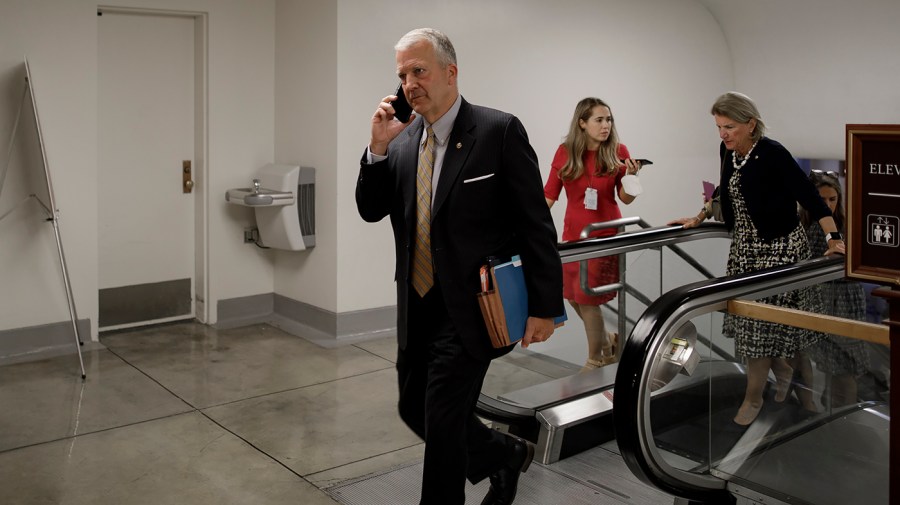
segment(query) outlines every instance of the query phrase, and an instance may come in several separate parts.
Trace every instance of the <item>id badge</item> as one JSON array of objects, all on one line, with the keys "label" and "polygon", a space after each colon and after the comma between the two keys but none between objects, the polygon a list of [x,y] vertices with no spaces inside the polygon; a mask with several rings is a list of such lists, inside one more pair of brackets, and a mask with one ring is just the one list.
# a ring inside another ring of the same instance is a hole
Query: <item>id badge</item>
[{"label": "id badge", "polygon": [[585,208],[589,210],[597,210],[598,206],[598,193],[596,189],[589,187],[585,190],[584,204]]}]

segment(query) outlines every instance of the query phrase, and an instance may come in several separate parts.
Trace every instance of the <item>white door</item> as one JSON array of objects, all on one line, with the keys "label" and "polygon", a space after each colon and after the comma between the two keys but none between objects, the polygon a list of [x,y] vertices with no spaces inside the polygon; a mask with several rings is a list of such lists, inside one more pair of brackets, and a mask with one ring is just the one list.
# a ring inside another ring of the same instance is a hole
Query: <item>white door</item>
[{"label": "white door", "polygon": [[98,169],[99,259],[99,328],[105,330],[189,318],[194,316],[195,244],[195,207],[193,193],[183,193],[183,164],[195,161],[195,100],[194,21],[192,17],[106,12],[98,16]]}]

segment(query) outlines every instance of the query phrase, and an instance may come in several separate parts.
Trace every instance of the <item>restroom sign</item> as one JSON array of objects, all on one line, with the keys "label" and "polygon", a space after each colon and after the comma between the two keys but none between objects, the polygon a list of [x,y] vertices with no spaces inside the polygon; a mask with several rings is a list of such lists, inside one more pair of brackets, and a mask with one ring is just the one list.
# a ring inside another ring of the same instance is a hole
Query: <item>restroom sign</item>
[{"label": "restroom sign", "polygon": [[897,236],[897,232],[900,227],[900,219],[896,216],[869,215],[867,220],[869,229],[868,240],[868,244],[876,246],[896,247],[900,246],[900,240]]},{"label": "restroom sign", "polygon": [[847,136],[847,258],[846,266],[848,277],[871,282],[900,286],[900,209],[900,125],[857,125],[847,124],[846,128]]}]

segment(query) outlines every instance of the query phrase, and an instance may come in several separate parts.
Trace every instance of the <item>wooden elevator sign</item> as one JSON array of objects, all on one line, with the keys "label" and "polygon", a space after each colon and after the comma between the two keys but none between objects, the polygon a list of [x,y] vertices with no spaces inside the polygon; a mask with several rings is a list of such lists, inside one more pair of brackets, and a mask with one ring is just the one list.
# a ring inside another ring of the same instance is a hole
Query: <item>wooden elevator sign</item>
[{"label": "wooden elevator sign", "polygon": [[882,284],[900,286],[900,192],[900,125],[848,124],[846,128],[847,136],[847,232],[847,275],[852,278]]}]

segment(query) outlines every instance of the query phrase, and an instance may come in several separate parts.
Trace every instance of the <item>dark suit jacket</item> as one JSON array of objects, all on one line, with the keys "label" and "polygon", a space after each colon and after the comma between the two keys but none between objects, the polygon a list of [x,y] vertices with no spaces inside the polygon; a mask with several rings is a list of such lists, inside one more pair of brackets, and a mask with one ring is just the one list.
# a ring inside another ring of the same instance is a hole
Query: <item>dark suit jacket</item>
[{"label": "dark suit jacket", "polygon": [[[761,238],[770,240],[787,235],[799,225],[797,202],[809,212],[812,220],[816,221],[831,214],[815,186],[799,166],[789,151],[779,143],[764,136],[758,142],[751,155],[753,159],[740,172],[740,191],[746,203],[749,215]],[[721,173],[720,190],[721,206],[725,223],[730,232],[734,227],[734,216],[729,189],[729,183],[734,171],[732,152],[721,143],[720,148]]]},{"label": "dark suit jacket", "polygon": [[[543,185],[537,159],[521,122],[511,114],[470,104],[463,99],[449,139],[433,204],[431,241],[436,277],[442,291],[448,313],[468,352],[479,359],[491,359],[509,350],[493,350],[475,296],[480,290],[479,269],[488,256],[508,257],[515,253],[521,255],[529,296],[529,315],[537,317],[554,317],[563,313],[561,264],[556,245],[556,231],[543,195]],[[419,116],[389,146],[386,160],[368,166],[364,155],[357,183],[356,198],[359,214],[369,223],[390,216],[395,240],[399,346],[405,349],[408,338],[408,313],[409,279],[415,227],[415,180],[423,120]]]}]

